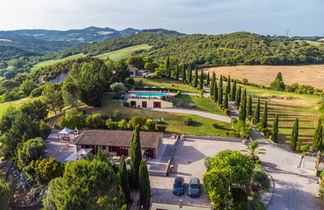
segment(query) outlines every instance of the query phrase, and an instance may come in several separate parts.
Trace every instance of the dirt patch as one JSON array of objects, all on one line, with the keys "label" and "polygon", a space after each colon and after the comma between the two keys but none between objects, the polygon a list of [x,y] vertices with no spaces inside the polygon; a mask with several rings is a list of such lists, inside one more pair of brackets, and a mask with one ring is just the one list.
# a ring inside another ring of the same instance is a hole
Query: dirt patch
[{"label": "dirt patch", "polygon": [[221,74],[226,76],[229,75],[233,78],[240,79],[248,79],[248,81],[253,83],[265,85],[269,85],[275,78],[278,72],[282,72],[284,82],[287,84],[299,83],[300,84],[313,86],[317,88],[324,89],[324,65],[323,64],[319,65],[313,65],[291,66],[264,66],[260,65],[248,66],[242,66],[220,67],[206,69],[210,72],[216,71],[217,76]]}]

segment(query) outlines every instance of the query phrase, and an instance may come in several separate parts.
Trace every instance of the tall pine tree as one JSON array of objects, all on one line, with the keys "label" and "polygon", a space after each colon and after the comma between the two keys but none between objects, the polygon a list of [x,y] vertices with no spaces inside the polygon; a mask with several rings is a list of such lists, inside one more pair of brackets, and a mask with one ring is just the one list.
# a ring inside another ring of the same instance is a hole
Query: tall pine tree
[{"label": "tall pine tree", "polygon": [[170,78],[171,78],[171,70],[170,61],[170,57],[168,56],[166,60],[167,77]]},{"label": "tall pine tree", "polygon": [[279,124],[279,120],[278,115],[277,113],[275,116],[274,122],[273,120],[272,133],[272,140],[277,143],[278,143],[278,139],[280,138],[278,138],[279,126],[278,128]]},{"label": "tall pine tree", "polygon": [[246,88],[243,93],[242,99],[242,103],[240,107],[239,118],[241,120],[244,122],[246,121],[246,104],[247,100],[246,95]]},{"label": "tall pine tree", "polygon": [[220,76],[219,82],[218,95],[218,101],[219,105],[223,104],[223,78],[221,74]]},{"label": "tall pine tree", "polygon": [[210,98],[214,99],[213,98],[214,94],[213,90],[214,92],[214,86],[216,82],[216,77],[215,72],[213,72],[212,77],[211,83],[209,87],[210,87]]},{"label": "tall pine tree", "polygon": [[214,83],[213,99],[214,102],[217,102],[218,98],[218,91],[217,82]]},{"label": "tall pine tree", "polygon": [[198,71],[196,67],[195,71],[194,80],[194,87],[197,88],[198,84]]},{"label": "tall pine tree", "polygon": [[189,62],[187,70],[188,76],[188,82],[191,86],[192,84],[192,70],[191,65]]},{"label": "tall pine tree", "polygon": [[231,80],[230,76],[228,76],[227,81],[226,91],[227,91],[229,95],[231,92]]},{"label": "tall pine tree", "polygon": [[199,88],[201,90],[203,90],[204,82],[204,75],[203,70],[200,75],[200,79],[199,83],[200,81]]},{"label": "tall pine tree", "polygon": [[150,189],[150,184],[148,172],[146,164],[143,159],[140,163],[139,174],[139,181],[140,199],[140,204],[144,209],[148,209],[150,205],[151,194]]},{"label": "tall pine tree", "polygon": [[123,155],[120,160],[119,168],[120,184],[122,190],[126,200],[126,201],[128,205],[131,201],[130,188],[129,183],[129,179],[127,170],[125,160]]},{"label": "tall pine tree", "polygon": [[178,63],[176,66],[176,71],[175,80],[178,81],[179,79],[180,72]]},{"label": "tall pine tree", "polygon": [[261,121],[262,128],[267,128],[268,120],[268,115],[267,100],[265,103],[264,110],[262,118],[262,123]]},{"label": "tall pine tree", "polygon": [[320,151],[322,149],[323,135],[324,135],[323,132],[323,127],[322,123],[321,118],[319,118],[317,127],[315,131],[312,144],[312,148],[314,152]]},{"label": "tall pine tree", "polygon": [[182,73],[182,83],[186,83],[187,82],[186,79],[186,71],[184,66],[182,63],[181,67]]},{"label": "tall pine tree", "polygon": [[226,110],[228,107],[228,96],[229,98],[228,90],[226,90],[223,103],[223,106]]},{"label": "tall pine tree", "polygon": [[209,72],[207,73],[206,86],[208,87],[210,84],[210,73]]},{"label": "tall pine tree", "polygon": [[297,147],[298,140],[299,130],[299,122],[297,117],[296,120],[295,120],[292,132],[291,139],[291,149],[294,151],[296,151]]},{"label": "tall pine tree", "polygon": [[130,157],[130,163],[132,175],[132,183],[133,183],[135,188],[138,188],[139,173],[139,169],[140,163],[142,159],[141,149],[140,134],[140,130],[139,126],[136,126],[133,132],[132,139],[131,138]]},{"label": "tall pine tree", "polygon": [[235,98],[236,98],[235,100],[235,104],[237,107],[240,106],[241,100],[241,86],[239,86],[237,93]]},{"label": "tall pine tree", "polygon": [[236,87],[237,89],[236,84],[236,80],[234,80],[233,85],[231,91],[231,101],[235,101],[236,95]]},{"label": "tall pine tree", "polygon": [[253,96],[249,95],[247,107],[247,116],[252,117],[253,115],[253,109],[252,111],[253,104],[252,97]]},{"label": "tall pine tree", "polygon": [[260,104],[260,100],[258,97],[258,99],[255,112],[254,113],[254,124],[256,124],[260,122],[260,107],[261,109]]}]

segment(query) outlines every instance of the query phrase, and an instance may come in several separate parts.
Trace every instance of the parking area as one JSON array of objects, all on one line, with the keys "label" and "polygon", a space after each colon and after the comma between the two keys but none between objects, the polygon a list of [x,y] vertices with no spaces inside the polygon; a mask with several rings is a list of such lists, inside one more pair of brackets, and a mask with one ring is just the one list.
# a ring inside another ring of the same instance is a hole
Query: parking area
[{"label": "parking area", "polygon": [[[205,138],[187,138],[183,141],[180,141],[177,146],[174,159],[174,169],[172,174],[167,177],[157,176],[150,176],[151,189],[153,201],[164,203],[178,204],[181,199],[183,204],[192,205],[198,205],[209,206],[210,202],[208,198],[203,189],[203,185],[201,185],[202,193],[199,198],[192,198],[187,195],[187,190],[189,181],[193,177],[198,177],[202,184],[202,179],[203,175],[206,171],[204,164],[205,157],[210,156],[214,156],[218,152],[227,149],[237,150],[241,150],[247,147],[241,143],[239,139],[226,138],[220,137],[211,139],[207,137]],[[173,195],[172,191],[174,179],[177,176],[182,176],[185,180],[186,185],[185,188],[185,194],[181,196]]]}]

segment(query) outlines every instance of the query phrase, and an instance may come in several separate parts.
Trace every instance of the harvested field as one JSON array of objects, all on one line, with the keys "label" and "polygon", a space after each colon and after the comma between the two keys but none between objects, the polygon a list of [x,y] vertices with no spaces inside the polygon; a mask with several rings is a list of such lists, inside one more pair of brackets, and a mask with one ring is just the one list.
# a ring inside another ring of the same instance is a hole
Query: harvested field
[{"label": "harvested field", "polygon": [[245,78],[250,82],[258,84],[266,85],[268,86],[275,78],[278,72],[282,72],[284,82],[287,84],[299,83],[300,84],[313,86],[317,88],[324,89],[324,65],[322,64],[320,65],[310,65],[288,66],[264,66],[260,65],[250,66],[239,66],[221,67],[209,68],[208,71],[211,72],[215,71],[217,75],[221,74],[226,76],[229,75],[233,78],[239,79],[241,80]]}]

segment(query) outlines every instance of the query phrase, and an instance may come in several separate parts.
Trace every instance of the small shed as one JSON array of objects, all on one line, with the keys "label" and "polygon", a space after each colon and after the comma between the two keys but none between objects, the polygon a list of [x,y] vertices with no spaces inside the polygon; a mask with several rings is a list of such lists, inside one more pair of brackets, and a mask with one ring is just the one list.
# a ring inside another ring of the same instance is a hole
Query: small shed
[{"label": "small shed", "polygon": [[58,132],[58,137],[59,141],[61,139],[64,141],[70,141],[70,134],[74,134],[74,130],[72,130],[68,128],[65,127],[65,128]]}]

